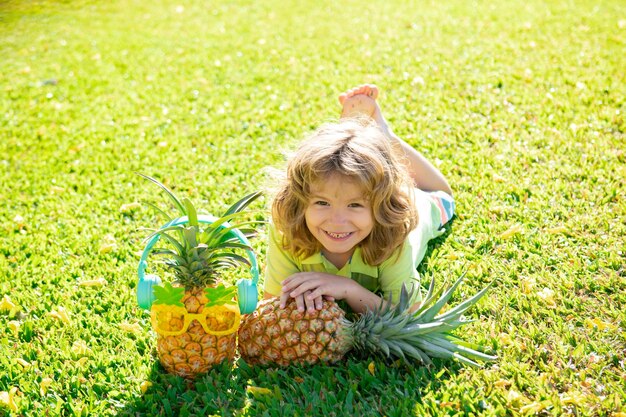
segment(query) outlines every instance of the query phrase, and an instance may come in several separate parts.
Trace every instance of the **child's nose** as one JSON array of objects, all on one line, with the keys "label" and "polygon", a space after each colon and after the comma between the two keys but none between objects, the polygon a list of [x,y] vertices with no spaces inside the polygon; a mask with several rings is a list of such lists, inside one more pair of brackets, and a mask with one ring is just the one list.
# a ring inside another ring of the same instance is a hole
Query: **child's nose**
[{"label": "child's nose", "polygon": [[342,224],[346,222],[347,221],[347,217],[344,210],[339,209],[335,209],[332,214],[331,219],[333,223],[338,224]]}]

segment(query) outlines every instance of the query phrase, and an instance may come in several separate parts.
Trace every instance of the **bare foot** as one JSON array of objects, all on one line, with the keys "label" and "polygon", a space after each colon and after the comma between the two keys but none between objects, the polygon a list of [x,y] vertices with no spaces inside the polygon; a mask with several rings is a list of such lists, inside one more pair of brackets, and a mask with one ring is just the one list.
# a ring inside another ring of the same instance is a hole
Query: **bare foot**
[{"label": "bare foot", "polygon": [[365,84],[351,89],[339,95],[338,99],[342,107],[341,118],[358,117],[367,117],[371,118],[382,128],[386,128],[386,123],[383,117],[379,106],[376,101],[379,92],[378,87],[372,84]]},{"label": "bare foot", "polygon": [[378,87],[372,84],[365,84],[360,86],[359,86],[346,91],[339,96],[339,100],[340,104],[344,105],[345,100],[350,97],[361,94],[368,96],[376,100],[378,96]]}]

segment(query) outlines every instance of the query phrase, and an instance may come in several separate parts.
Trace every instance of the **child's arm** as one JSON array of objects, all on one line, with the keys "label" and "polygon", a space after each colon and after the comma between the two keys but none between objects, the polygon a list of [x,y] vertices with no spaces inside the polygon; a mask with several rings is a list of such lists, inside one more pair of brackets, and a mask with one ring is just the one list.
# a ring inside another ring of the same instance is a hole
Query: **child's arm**
[{"label": "child's arm", "polygon": [[354,312],[362,313],[369,309],[374,309],[379,307],[383,301],[381,297],[366,289],[350,278],[319,272],[301,272],[292,275],[282,282],[281,307],[284,307],[289,298],[295,298],[299,311],[322,309],[322,298],[341,300],[345,300]]},{"label": "child's arm", "polygon": [[440,190],[452,195],[452,191],[444,175],[425,157],[418,151],[406,142],[395,135],[386,123],[380,128],[390,140],[400,146],[406,157],[407,166],[409,173],[414,181],[417,188],[426,191],[436,191]]}]

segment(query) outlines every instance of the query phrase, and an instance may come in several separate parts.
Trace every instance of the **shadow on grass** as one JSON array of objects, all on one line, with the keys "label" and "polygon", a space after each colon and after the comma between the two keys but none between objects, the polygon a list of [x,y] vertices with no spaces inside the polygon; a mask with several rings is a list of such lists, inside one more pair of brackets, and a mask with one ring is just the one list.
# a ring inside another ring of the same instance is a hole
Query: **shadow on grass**
[{"label": "shadow on grass", "polygon": [[156,358],[149,379],[152,384],[145,394],[126,405],[119,415],[126,416],[201,416],[212,415],[235,416],[241,415],[260,416],[376,416],[385,415],[390,417],[413,415],[416,405],[420,403],[423,395],[442,389],[449,377],[458,371],[459,364],[438,362],[428,368],[417,365],[407,365],[397,362],[393,364],[351,356],[336,365],[294,366],[284,368],[266,367],[251,367],[242,360],[237,360],[233,366],[223,363],[194,381],[189,381],[167,374]]},{"label": "shadow on grass", "polygon": [[[429,261],[432,254],[448,237],[452,232],[454,223],[456,219],[455,215],[444,227],[445,232],[440,236],[436,238],[429,241],[428,248],[423,259],[417,269],[422,274],[429,270]],[[422,281],[422,286],[426,286],[429,284]]]}]

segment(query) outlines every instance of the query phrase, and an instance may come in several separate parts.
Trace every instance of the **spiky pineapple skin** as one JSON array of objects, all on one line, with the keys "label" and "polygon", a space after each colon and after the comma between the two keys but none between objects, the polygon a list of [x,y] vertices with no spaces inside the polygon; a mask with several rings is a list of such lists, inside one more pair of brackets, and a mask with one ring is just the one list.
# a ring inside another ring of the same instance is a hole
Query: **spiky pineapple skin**
[{"label": "spiky pineapple skin", "polygon": [[[213,367],[225,361],[233,362],[236,350],[236,333],[219,336],[207,334],[201,325],[195,320],[190,323],[186,332],[179,335],[165,336],[158,334],[157,339],[157,350],[160,362],[168,372],[188,379],[192,379],[199,375],[207,372]],[[203,288],[198,287],[186,291],[182,300],[188,313],[197,314],[202,312],[207,301]],[[210,327],[218,330],[223,330],[229,327],[227,323],[226,317],[216,319],[224,323],[213,323]]]},{"label": "spiky pineapple skin", "polygon": [[295,300],[291,299],[284,309],[280,309],[280,299],[275,298],[261,301],[256,311],[244,317],[238,331],[238,345],[241,358],[251,365],[262,364],[275,364],[281,366],[287,366],[293,364],[314,364],[319,362],[332,363],[341,360],[350,349],[350,335],[348,327],[349,322],[345,318],[345,312],[333,301],[324,300],[322,309],[314,312],[298,312]]}]

